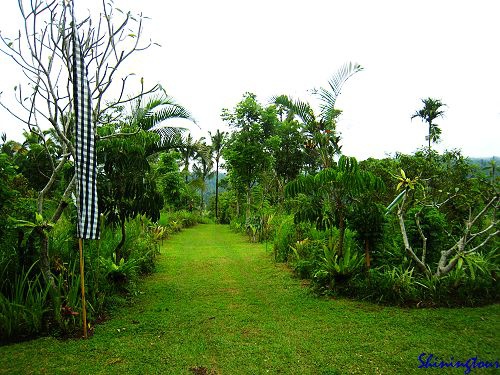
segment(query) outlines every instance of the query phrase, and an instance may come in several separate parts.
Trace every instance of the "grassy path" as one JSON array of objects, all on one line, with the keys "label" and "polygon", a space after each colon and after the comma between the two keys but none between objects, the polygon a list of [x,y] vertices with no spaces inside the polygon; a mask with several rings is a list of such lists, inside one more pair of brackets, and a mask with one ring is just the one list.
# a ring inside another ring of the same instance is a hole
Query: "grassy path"
[{"label": "grassy path", "polygon": [[[157,272],[141,285],[142,293],[132,307],[124,308],[106,323],[97,326],[95,336],[88,340],[61,341],[51,338],[44,338],[28,342],[0,347],[0,373],[11,374],[23,373],[152,374],[404,374],[412,373],[463,374],[465,369],[418,369],[420,352],[432,353],[445,359],[464,360],[476,356],[484,360],[497,360],[500,355],[498,334],[500,327],[500,306],[470,309],[433,309],[409,310],[344,300],[328,300],[315,297],[284,269],[274,264],[262,245],[251,244],[224,226],[201,225],[187,230],[165,242]],[[471,373],[486,374],[490,371],[482,369]]]}]

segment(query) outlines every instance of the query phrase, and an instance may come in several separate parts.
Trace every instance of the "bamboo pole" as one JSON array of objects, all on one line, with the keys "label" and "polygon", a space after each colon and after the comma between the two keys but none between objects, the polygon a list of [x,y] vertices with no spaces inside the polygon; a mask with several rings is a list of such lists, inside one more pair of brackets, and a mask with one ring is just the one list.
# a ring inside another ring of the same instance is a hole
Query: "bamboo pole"
[{"label": "bamboo pole", "polygon": [[79,242],[80,264],[81,285],[82,305],[83,328],[84,339],[85,338],[86,340],[88,336],[87,333],[87,322],[86,311],[85,292],[84,271],[83,247],[83,239],[79,237]]}]

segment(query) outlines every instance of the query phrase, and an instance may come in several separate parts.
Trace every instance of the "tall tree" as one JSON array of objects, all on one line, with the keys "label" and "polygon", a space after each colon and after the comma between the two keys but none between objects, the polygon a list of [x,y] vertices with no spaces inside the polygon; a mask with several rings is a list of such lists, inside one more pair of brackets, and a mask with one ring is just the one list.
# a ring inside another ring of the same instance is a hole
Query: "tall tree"
[{"label": "tall tree", "polygon": [[196,155],[196,162],[193,166],[194,177],[196,181],[197,180],[201,194],[201,210],[204,211],[204,197],[206,189],[206,180],[213,175],[212,167],[213,169],[212,148],[206,144],[203,137],[197,141],[198,145]]},{"label": "tall tree", "polygon": [[[104,136],[97,144],[98,154],[98,163],[100,172],[98,176],[99,211],[105,214],[107,221],[121,228],[121,239],[115,249],[117,261],[122,257],[122,249],[126,239],[125,225],[127,220],[138,215],[145,215],[154,221],[158,220],[160,211],[164,202],[162,195],[157,191],[156,180],[151,172],[151,168],[148,159],[148,152],[159,140],[159,136],[153,133],[135,128],[121,127],[114,125],[99,128],[100,134]],[[129,132],[134,134],[126,137],[105,137],[113,134],[118,134],[122,131]]]},{"label": "tall tree", "polygon": [[[270,113],[273,108],[268,108],[264,109],[261,104],[257,101],[255,94],[247,93],[243,96],[243,100],[238,103],[233,111],[223,110],[222,118],[230,124],[236,131],[232,133],[223,152],[223,156],[227,167],[229,176],[232,186],[238,190],[239,196],[246,195],[246,219],[250,217],[251,203],[251,190],[263,178],[263,174],[272,164],[272,156],[268,142],[268,137],[272,132],[273,122]],[[274,109],[274,120],[276,120],[276,114]]]},{"label": "tall tree", "polygon": [[441,100],[428,97],[429,98],[422,99],[422,103],[425,105],[421,109],[416,111],[411,117],[411,119],[418,117],[424,122],[428,123],[428,136],[426,137],[428,140],[428,150],[431,151],[431,142],[438,143],[440,139],[441,134],[441,130],[438,125],[439,124],[433,123],[435,119],[444,115],[444,111],[441,107],[447,106],[441,102]]},{"label": "tall tree", "polygon": [[218,216],[219,182],[219,167],[220,159],[222,155],[222,152],[226,144],[227,140],[227,132],[221,132],[218,128],[213,136],[209,131],[211,139],[212,145],[212,149],[214,153],[214,157],[216,165],[216,183],[215,190],[216,188],[215,195],[216,193],[215,200],[215,216],[218,220]]},{"label": "tall tree", "polygon": [[197,140],[196,142],[191,135],[192,134],[188,134],[187,137],[183,138],[181,144],[177,148],[181,155],[182,156],[183,172],[185,176],[185,182],[188,183],[189,173],[189,168],[190,160],[196,157],[199,148],[199,144]]}]

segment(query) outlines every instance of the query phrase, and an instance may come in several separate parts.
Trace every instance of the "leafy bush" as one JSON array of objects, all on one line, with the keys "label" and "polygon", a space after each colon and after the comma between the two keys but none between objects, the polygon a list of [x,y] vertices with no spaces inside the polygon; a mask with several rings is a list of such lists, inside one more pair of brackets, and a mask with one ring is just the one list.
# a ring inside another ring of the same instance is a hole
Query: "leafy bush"
[{"label": "leafy bush", "polygon": [[290,260],[291,265],[296,274],[301,278],[305,278],[312,279],[317,269],[319,269],[323,253],[324,240],[311,240],[307,238],[301,241],[297,241],[294,245],[289,245],[293,253],[293,255]]},{"label": "leafy bush", "polygon": [[43,285],[40,279],[40,274],[31,279],[32,271],[36,264],[35,262],[26,272],[23,268],[20,273],[16,275],[12,283],[13,287],[10,295],[5,295],[0,292],[0,340],[8,339],[17,336],[33,335],[39,333],[42,329],[43,317],[48,310],[46,306],[48,287]]},{"label": "leafy bush", "polygon": [[110,284],[112,286],[119,292],[129,292],[132,284],[137,275],[138,264],[139,260],[137,259],[131,259],[127,261],[122,257],[117,263],[116,254],[114,254],[112,259],[100,257],[99,261],[101,265],[103,273]]},{"label": "leafy bush", "polygon": [[178,211],[166,212],[161,212],[160,217],[157,224],[169,228],[174,233],[179,231],[183,228],[187,228],[192,227],[199,223],[207,223],[211,221],[208,218],[203,216],[198,212],[194,212],[183,210]]},{"label": "leafy bush", "polygon": [[229,224],[230,229],[236,232],[241,232],[244,230],[245,226],[245,219],[242,217],[236,217],[232,219]]},{"label": "leafy bush", "polygon": [[339,231],[333,228],[327,245],[323,245],[324,254],[321,258],[319,267],[314,274],[314,278],[319,285],[326,286],[333,289],[336,284],[345,282],[361,270],[363,265],[363,258],[359,247],[354,239],[354,233],[346,229],[344,241],[344,250],[342,255],[339,255],[337,248],[338,239],[339,235]]},{"label": "leafy bush", "polygon": [[298,240],[302,240],[302,238],[297,238],[293,215],[289,215],[287,216],[282,216],[281,220],[277,221],[275,228],[275,233],[273,247],[274,259],[278,262],[284,262],[288,261],[290,253],[292,252],[290,245]]},{"label": "leafy bush", "polygon": [[[498,273],[498,265],[486,256],[486,259],[478,260],[474,266],[468,266],[464,261],[462,265],[454,270],[444,277],[438,278],[434,276],[430,277],[418,274],[412,266],[407,262],[405,264],[393,267],[388,266],[373,268],[366,274],[359,273],[348,282],[348,287],[338,290],[341,294],[351,297],[370,300],[375,302],[418,307],[431,306],[475,306],[500,300],[500,293],[499,284],[496,278]],[[474,278],[469,274],[474,269]],[[473,260],[468,260],[471,265]]]}]

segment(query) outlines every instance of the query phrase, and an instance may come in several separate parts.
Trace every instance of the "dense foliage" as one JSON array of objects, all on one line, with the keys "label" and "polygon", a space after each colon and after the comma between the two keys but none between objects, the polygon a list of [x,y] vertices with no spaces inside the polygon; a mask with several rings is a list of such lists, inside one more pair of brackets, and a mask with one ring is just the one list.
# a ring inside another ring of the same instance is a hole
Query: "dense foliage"
[{"label": "dense foliage", "polygon": [[[378,161],[372,158],[359,163],[353,158],[341,154],[340,136],[336,133],[335,120],[340,112],[331,118],[328,127],[323,120],[317,121],[309,104],[294,101],[286,96],[276,97],[271,105],[262,106],[253,94],[246,94],[232,111],[224,110],[223,117],[234,130],[224,152],[227,168],[227,189],[220,198],[220,221],[231,223],[232,228],[246,232],[252,241],[272,241],[275,260],[288,263],[300,277],[310,279],[318,292],[406,305],[475,305],[499,300],[499,286],[497,278],[500,264],[498,255],[498,218],[497,215],[499,182],[494,170],[494,161],[482,169],[461,154],[457,149],[439,154],[429,146],[411,155],[397,154]],[[437,141],[437,126],[432,121],[440,114],[438,100],[434,109],[425,107],[421,112],[423,119],[431,122],[431,141]],[[431,111],[432,119],[424,116],[426,108]]]},{"label": "dense foliage", "polygon": [[[442,101],[430,98],[423,100],[424,108],[413,114],[429,124],[428,147],[411,155],[398,154],[381,160],[369,159],[362,162],[342,154],[341,136],[336,127],[341,111],[334,105],[344,83],[363,68],[357,64],[345,64],[328,83],[328,87],[313,90],[319,100],[318,114],[311,104],[280,94],[263,106],[254,93],[246,93],[232,110],[224,109],[221,116],[231,130],[227,133],[217,130],[208,141],[194,138],[183,129],[166,126],[164,121],[174,118],[193,120],[189,112],[170,98],[159,85],[145,93],[141,80],[141,93],[124,100],[125,78],[119,98],[108,102],[104,95],[120,62],[139,48],[137,43],[128,53],[96,53],[95,59],[93,124],[97,131],[98,188],[101,240],[85,242],[87,298],[91,325],[105,317],[110,307],[136,292],[138,276],[152,272],[159,242],[182,228],[213,219],[246,233],[252,241],[271,241],[275,261],[288,263],[300,277],[309,279],[318,292],[391,303],[426,305],[471,305],[499,300],[498,216],[499,184],[494,161],[483,171],[456,150],[439,154],[431,149],[431,143],[439,141],[442,132],[434,120],[443,115]],[[73,334],[81,322],[80,280],[77,257],[74,156],[74,126],[72,94],[49,93],[51,84],[60,79],[44,68],[42,60],[34,59],[33,66],[20,64],[25,75],[36,74],[47,83],[30,97],[30,105],[22,105],[29,129],[20,143],[2,138],[0,153],[0,339],[17,339],[45,333]],[[85,46],[88,52],[103,47],[103,38],[87,19],[90,38]],[[69,23],[64,11],[58,23],[46,22],[42,34],[61,33]],[[63,4],[52,3],[42,10],[25,17],[26,24],[47,10],[52,17]],[[24,53],[3,37],[4,49],[20,56]],[[68,53],[54,54],[65,69],[71,65]],[[118,32],[110,34],[108,47],[113,50],[121,40]],[[56,36],[47,45],[38,40],[37,47],[59,49]],[[47,99],[46,116],[38,115],[41,99]],[[119,60],[108,70],[107,57]],[[120,27],[135,19],[128,14]],[[222,167],[226,172],[220,181]]]}]

